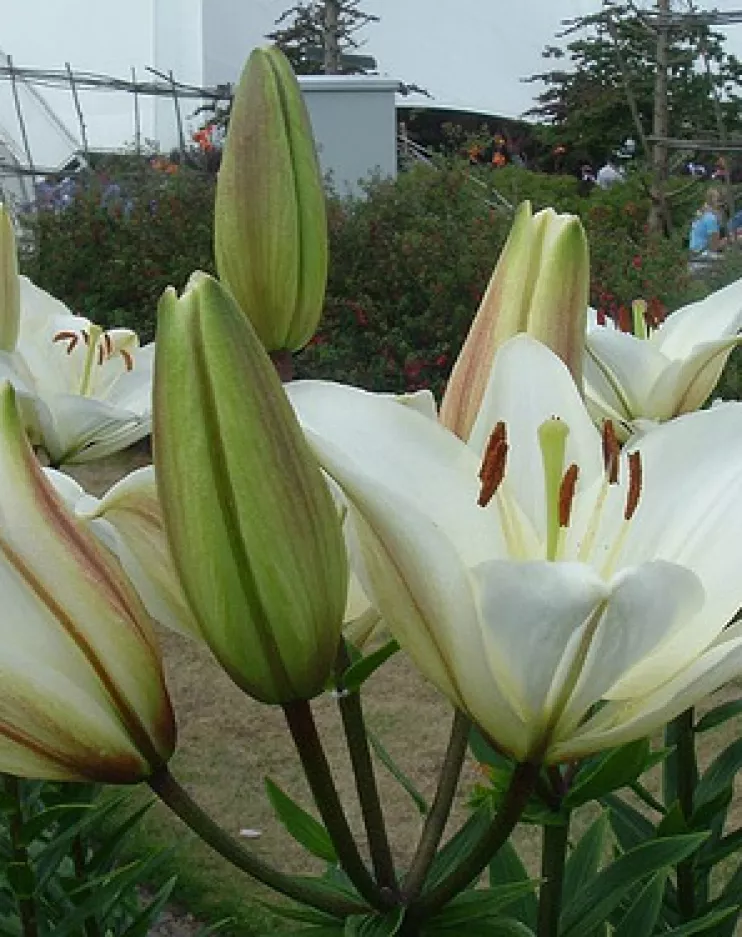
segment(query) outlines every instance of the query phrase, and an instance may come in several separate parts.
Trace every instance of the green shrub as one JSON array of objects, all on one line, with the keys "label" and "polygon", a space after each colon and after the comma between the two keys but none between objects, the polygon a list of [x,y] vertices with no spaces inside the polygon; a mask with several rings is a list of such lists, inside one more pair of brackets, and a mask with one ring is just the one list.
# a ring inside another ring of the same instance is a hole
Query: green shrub
[{"label": "green shrub", "polygon": [[[650,238],[646,231],[650,204],[645,185],[636,175],[610,190],[581,195],[576,178],[535,173],[512,165],[496,170],[459,161],[432,167],[419,164],[395,180],[371,180],[362,199],[329,199],[330,270],[325,315],[318,334],[297,360],[297,375],[350,382],[373,389],[397,392],[429,386],[439,396],[509,230],[510,218],[492,190],[514,203],[529,197],[537,210],[546,206],[581,214],[591,245],[591,303],[616,318],[626,315],[633,299],[644,298],[658,317],[742,275],[742,252],[731,251],[702,278],[689,276],[686,244],[687,228],[704,189],[679,179],[672,184],[681,191],[672,201],[676,227],[671,238]],[[157,299],[168,284],[182,288],[193,269],[213,270],[212,250],[213,176],[182,167],[172,174],[139,160],[118,179],[122,197],[109,201],[103,196],[114,170],[88,178],[65,210],[40,212],[32,226],[38,248],[25,259],[25,269],[37,282],[77,311],[107,327],[116,325],[134,328],[145,342],[153,336]]]},{"label": "green shrub", "polygon": [[118,326],[137,330],[143,342],[153,339],[156,306],[162,291],[171,284],[181,290],[193,269],[213,270],[212,250],[213,176],[181,167],[172,172],[162,171],[141,160],[136,171],[117,179],[121,195],[112,199],[105,198],[110,179],[101,173],[81,180],[74,198],[64,209],[40,211],[30,223],[36,247],[24,260],[23,268],[36,283],[66,303],[71,309],[107,328]]}]

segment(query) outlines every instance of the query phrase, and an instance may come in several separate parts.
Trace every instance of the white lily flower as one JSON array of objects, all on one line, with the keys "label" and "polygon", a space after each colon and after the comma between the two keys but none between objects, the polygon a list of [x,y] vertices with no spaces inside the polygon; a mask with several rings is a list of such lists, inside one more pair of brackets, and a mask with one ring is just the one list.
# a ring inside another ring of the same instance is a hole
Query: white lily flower
[{"label": "white lily flower", "polygon": [[340,385],[300,381],[286,387],[320,463],[342,488],[350,504],[356,566],[366,591],[397,639],[425,675],[482,728],[500,749],[520,760],[568,761],[646,735],[742,670],[742,637],[715,643],[742,602],[742,588],[733,544],[742,523],[742,406],[731,405],[670,422],[623,454],[607,433],[605,450],[566,368],[548,349],[524,335],[501,346],[468,446],[439,423],[392,400]]},{"label": "white lily flower", "polygon": [[104,331],[85,318],[73,315],[65,305],[25,278],[20,277],[20,331],[14,350],[0,351],[0,379],[9,380],[19,393],[24,420],[32,442],[45,450],[52,465],[87,462],[109,455],[134,443],[151,432],[153,343],[140,349],[136,333],[123,329]]},{"label": "white lily flower", "polygon": [[[206,639],[187,602],[173,562],[164,526],[153,466],[145,466],[130,473],[118,482],[100,499],[89,494],[80,484],[65,473],[52,469],[45,470],[47,476],[66,505],[76,516],[118,560],[149,614],[162,625],[172,630],[205,643]],[[383,633],[383,625],[377,612],[370,605],[356,577],[351,575],[344,619],[346,636],[358,647],[362,647]]]},{"label": "white lily flower", "polygon": [[742,340],[738,334],[742,326],[742,278],[700,301],[684,307],[673,313],[656,329],[648,333],[641,317],[635,316],[635,334],[596,325],[588,329],[584,367],[585,393],[588,407],[596,422],[613,420],[620,440],[628,439],[633,431],[654,422],[663,422],[681,414],[699,409],[708,399],[720,377],[730,353]]},{"label": "white lily flower", "polygon": [[127,783],[142,780],[167,762],[175,743],[174,717],[164,682],[160,656],[147,613],[116,562],[71,515],[46,479],[25,438],[11,387],[6,382],[0,390],[0,582],[4,612],[0,618],[0,675],[4,692],[0,695],[0,771],[33,778]]}]

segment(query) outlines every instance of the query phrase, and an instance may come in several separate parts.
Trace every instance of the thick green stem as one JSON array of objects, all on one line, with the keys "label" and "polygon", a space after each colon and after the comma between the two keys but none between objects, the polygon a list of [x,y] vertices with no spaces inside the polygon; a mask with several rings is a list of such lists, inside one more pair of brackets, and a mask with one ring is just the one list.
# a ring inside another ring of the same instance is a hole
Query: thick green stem
[{"label": "thick green stem", "polygon": [[433,888],[409,906],[408,915],[411,924],[429,917],[441,908],[479,876],[492,858],[507,840],[518,822],[534,790],[540,769],[537,765],[526,763],[517,766],[514,771],[509,788],[491,825],[478,842],[473,846],[460,863],[456,866]]},{"label": "thick green stem", "polygon": [[[392,896],[396,895],[398,887],[393,857],[388,837],[364,720],[361,697],[358,691],[344,692],[340,676],[338,702],[368,841],[372,864],[378,885]],[[350,663],[343,644],[339,658],[340,669],[347,669]]]},{"label": "thick green stem", "polygon": [[381,893],[363,862],[344,813],[317,730],[309,703],[305,701],[296,701],[283,706],[286,719],[317,807],[338,855],[339,863],[362,897],[377,909],[388,909],[394,902],[392,897]]},{"label": "thick green stem", "polygon": [[312,906],[342,920],[352,914],[366,913],[370,909],[361,902],[328,894],[325,889],[315,887],[313,883],[285,875],[249,852],[214,822],[212,818],[202,810],[164,766],[150,777],[148,783],[157,796],[192,830],[212,848],[233,865],[268,887],[298,902]]},{"label": "thick green stem", "polygon": [[8,818],[12,861],[19,874],[15,892],[21,928],[22,937],[38,937],[38,923],[36,906],[33,897],[33,888],[32,883],[34,875],[27,848],[23,842],[24,815],[21,782],[16,776],[4,775],[4,785],[6,793],[13,802]]},{"label": "thick green stem", "polygon": [[562,825],[544,825],[543,832],[542,863],[541,868],[543,882],[540,889],[537,933],[538,937],[557,937],[562,903],[562,896],[569,827],[569,822]]},{"label": "thick green stem", "polygon": [[[675,772],[674,782],[675,794],[684,818],[688,821],[692,816],[695,790],[698,782],[698,770],[695,747],[694,720],[694,709],[689,709],[678,716],[668,725],[667,741],[674,746],[675,750],[670,757],[674,762],[669,769]],[[693,920],[696,914],[696,891],[694,859],[691,857],[680,862],[676,868],[679,912],[683,921]]]},{"label": "thick green stem", "polygon": [[417,849],[404,882],[404,893],[408,900],[413,900],[420,893],[442,837],[450,814],[466,753],[471,726],[470,719],[458,710],[455,715],[450,737],[433,804],[427,816]]}]

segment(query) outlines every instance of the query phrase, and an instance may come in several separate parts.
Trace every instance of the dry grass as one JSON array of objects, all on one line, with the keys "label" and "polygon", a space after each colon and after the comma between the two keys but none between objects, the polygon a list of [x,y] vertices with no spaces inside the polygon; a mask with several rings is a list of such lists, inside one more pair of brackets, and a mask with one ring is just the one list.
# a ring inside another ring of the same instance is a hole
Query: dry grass
[{"label": "dry grass", "polygon": [[[248,845],[260,855],[293,872],[320,871],[320,867],[299,850],[274,817],[263,790],[263,778],[270,776],[308,807],[311,801],[280,710],[255,703],[239,691],[203,648],[177,635],[161,634],[169,685],[178,717],[180,743],[172,765],[173,772],[199,802],[226,829],[236,834],[242,829],[260,830],[260,836]],[[378,733],[391,754],[428,800],[432,795],[450,730],[451,710],[446,701],[417,674],[403,655],[397,655],[365,685],[364,700],[368,724]],[[181,852],[189,872],[218,891],[242,895],[266,897],[257,886],[232,869],[191,836],[163,809],[156,808],[145,823],[144,834],[152,842],[178,842],[186,848]],[[411,857],[421,825],[420,817],[406,792],[380,767],[380,785],[394,850],[402,866]],[[328,696],[315,702],[316,717],[354,830],[361,834],[361,825],[335,703]],[[128,456],[74,472],[89,490],[103,491],[127,468],[147,462],[147,453],[140,450]],[[734,719],[723,730],[706,733],[701,739],[700,761],[705,766],[722,746],[739,733],[740,723]],[[538,874],[538,831],[527,827],[518,831],[518,847],[528,866]],[[476,780],[475,766],[467,765],[452,820],[455,825],[466,817],[466,801]],[[739,696],[739,688],[731,687],[716,696],[712,704]],[[734,821],[742,821],[742,810],[737,802],[732,812]],[[267,925],[256,918],[257,933],[264,933]],[[657,776],[649,785],[659,787]]]}]

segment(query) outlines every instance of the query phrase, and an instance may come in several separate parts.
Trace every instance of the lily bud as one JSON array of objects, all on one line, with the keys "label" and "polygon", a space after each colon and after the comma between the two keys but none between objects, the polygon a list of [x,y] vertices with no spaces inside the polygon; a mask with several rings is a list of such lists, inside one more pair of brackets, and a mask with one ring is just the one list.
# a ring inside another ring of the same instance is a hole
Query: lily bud
[{"label": "lily bud", "polygon": [[227,285],[267,351],[298,351],[312,338],[322,313],[327,273],[327,225],[323,185],[309,119],[299,85],[285,56],[276,48],[254,49],[245,67],[235,95],[217,184],[215,214],[215,258],[219,278]]},{"label": "lily bud", "polygon": [[18,272],[16,240],[11,219],[4,206],[0,203],[0,351],[12,352],[16,347],[20,325],[20,284]]},{"label": "lily bud", "polygon": [[530,203],[524,201],[517,210],[512,228],[464,344],[454,366],[441,406],[440,420],[463,440],[468,439],[481,404],[497,350],[508,339],[524,331],[552,349],[567,365],[578,386],[582,387],[582,372],[589,287],[589,260],[586,236],[580,220],[575,216],[558,214],[549,208],[533,215]]},{"label": "lily bud", "polygon": [[147,613],[117,563],[71,515],[43,473],[25,437],[11,385],[0,388],[0,471],[4,483],[0,492],[0,577],[2,581],[3,614],[0,618],[2,692],[0,699],[0,771],[27,777],[58,780],[130,783],[142,780],[166,763],[175,745],[175,726],[158,650]]},{"label": "lily bud", "polygon": [[199,631],[222,666],[244,691],[263,702],[281,704],[313,697],[321,691],[334,665],[343,620],[348,582],[347,560],[340,520],[329,489],[303,435],[268,356],[229,292],[215,279],[197,273],[179,299],[171,288],[163,297],[159,306],[154,391],[155,472],[165,527],[174,565]]}]

